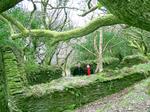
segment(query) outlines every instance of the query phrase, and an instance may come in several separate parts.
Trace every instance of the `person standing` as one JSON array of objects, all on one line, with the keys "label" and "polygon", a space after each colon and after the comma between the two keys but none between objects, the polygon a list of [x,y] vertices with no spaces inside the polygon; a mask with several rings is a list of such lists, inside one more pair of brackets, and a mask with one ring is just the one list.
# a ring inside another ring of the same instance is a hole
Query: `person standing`
[{"label": "person standing", "polygon": [[73,76],[83,76],[85,74],[83,68],[82,68],[80,63],[78,63],[73,72]]},{"label": "person standing", "polygon": [[91,68],[89,64],[87,66],[87,75],[90,76],[91,74]]}]

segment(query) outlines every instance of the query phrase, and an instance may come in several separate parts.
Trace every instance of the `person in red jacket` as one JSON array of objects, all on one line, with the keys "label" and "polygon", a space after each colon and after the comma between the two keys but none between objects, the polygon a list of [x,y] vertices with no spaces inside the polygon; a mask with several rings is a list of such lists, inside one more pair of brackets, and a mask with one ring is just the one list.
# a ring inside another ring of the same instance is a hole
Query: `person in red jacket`
[{"label": "person in red jacket", "polygon": [[87,66],[87,75],[90,76],[91,72],[91,68],[89,64]]}]

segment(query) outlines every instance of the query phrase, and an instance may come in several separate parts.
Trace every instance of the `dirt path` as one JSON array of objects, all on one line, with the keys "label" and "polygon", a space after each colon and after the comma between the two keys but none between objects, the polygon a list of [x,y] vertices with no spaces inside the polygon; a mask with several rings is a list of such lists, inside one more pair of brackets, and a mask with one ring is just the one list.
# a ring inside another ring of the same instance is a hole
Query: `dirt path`
[{"label": "dirt path", "polygon": [[150,82],[150,78],[144,80],[133,86],[125,89],[118,93],[108,96],[104,98],[91,103],[84,106],[76,110],[75,112],[150,112],[150,96],[146,94],[146,91],[148,82]]}]

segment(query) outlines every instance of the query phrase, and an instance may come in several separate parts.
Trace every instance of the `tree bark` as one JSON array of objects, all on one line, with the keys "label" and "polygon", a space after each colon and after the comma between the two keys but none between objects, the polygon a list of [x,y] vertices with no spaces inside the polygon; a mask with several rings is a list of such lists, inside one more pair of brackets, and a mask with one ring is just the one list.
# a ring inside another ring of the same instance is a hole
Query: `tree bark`
[{"label": "tree bark", "polygon": [[[23,33],[20,33],[12,35],[12,37],[13,39],[21,37],[22,39],[22,37],[26,37],[30,35],[32,37],[46,37],[53,38],[55,39],[54,43],[58,43],[59,41],[63,41],[68,40],[72,38],[76,38],[81,37],[93,32],[94,31],[103,26],[108,26],[118,24],[123,24],[123,22],[119,20],[119,19],[114,16],[110,14],[107,15],[103,17],[99,17],[93,20],[88,24],[80,28],[77,28],[72,30],[61,32],[54,31],[41,29],[36,29],[30,30],[30,31],[25,29],[20,23],[18,25],[17,23],[19,22],[17,22],[13,19],[12,18],[7,16],[7,19],[6,16],[4,16],[6,19],[16,26],[17,26],[17,28]],[[23,29],[25,30],[22,30]]]},{"label": "tree bark", "polygon": [[0,13],[1,13],[11,8],[12,7],[13,7],[18,3],[23,0],[0,0]]},{"label": "tree bark", "polygon": [[[103,70],[103,60],[102,53],[103,49],[102,48],[103,38],[103,34],[102,29],[100,29],[100,33],[99,42],[99,48],[97,50],[97,54],[96,52],[97,56],[97,64],[96,68],[95,73],[102,72]],[[98,36],[97,35],[97,37],[98,37]]]},{"label": "tree bark", "polygon": [[9,112],[8,103],[8,98],[7,83],[7,78],[5,72],[4,63],[3,52],[1,48],[0,49],[0,112]]},{"label": "tree bark", "polygon": [[11,50],[7,50],[6,52],[5,50],[4,57],[4,61],[5,71],[8,78],[8,89],[9,97],[13,96],[14,97],[18,95],[22,94],[26,86],[27,82],[26,77],[24,72],[26,71],[22,70],[25,68],[21,67],[23,66],[19,64],[18,65],[17,60],[14,54],[13,54]]},{"label": "tree bark", "polygon": [[150,31],[150,9],[149,11],[150,7],[150,0],[99,0],[109,11],[127,24],[131,26],[137,27],[145,30]]}]

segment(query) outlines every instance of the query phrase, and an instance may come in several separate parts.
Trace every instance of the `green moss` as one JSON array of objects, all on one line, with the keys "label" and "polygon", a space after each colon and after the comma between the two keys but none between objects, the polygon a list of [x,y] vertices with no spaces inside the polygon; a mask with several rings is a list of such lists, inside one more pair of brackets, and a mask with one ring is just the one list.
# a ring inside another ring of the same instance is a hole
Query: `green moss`
[{"label": "green moss", "polygon": [[150,7],[150,1],[148,0],[98,0],[105,6],[106,6],[109,11],[120,19],[127,23],[127,24],[132,26],[137,27],[150,31],[150,9],[149,11]]},{"label": "green moss", "polygon": [[25,88],[25,83],[26,79],[24,78],[24,74],[22,73],[22,69],[19,69],[17,65],[18,65],[17,62],[16,58],[12,52],[13,51],[5,51],[4,56],[5,71],[8,78],[8,90],[9,96],[14,96],[18,94],[21,94],[22,93],[24,88]]},{"label": "green moss", "polygon": [[[45,37],[54,38],[53,46],[56,43],[60,42],[58,41],[63,41],[68,40],[72,38],[76,38],[81,37],[85,35],[89,34],[96,30],[100,27],[104,26],[108,26],[117,24],[121,24],[125,23],[121,21],[117,18],[111,14],[109,14],[103,17],[99,17],[93,20],[88,24],[83,27],[74,29],[72,30],[61,32],[53,31],[49,30],[35,29],[28,31],[26,31],[23,33],[14,34],[12,37],[13,38],[19,38],[25,36],[26,38],[29,34],[30,32],[30,36],[35,37]],[[15,25],[15,21],[11,21],[13,25],[14,23]]]},{"label": "green moss", "polygon": [[5,11],[14,6],[19,2],[23,0],[5,0],[5,2],[2,0],[0,0],[0,12],[1,14],[4,10]]},{"label": "green moss", "polygon": [[105,76],[105,73],[98,75],[93,75],[89,77],[85,76],[72,78],[73,77],[67,78],[62,78],[51,82],[46,84],[42,84],[33,86],[31,88],[26,94],[23,98],[18,99],[18,105],[23,111],[24,112],[61,112],[65,110],[72,109],[76,108],[80,106],[98,99],[104,97],[104,96],[112,94],[121,90],[145,78],[150,75],[150,64],[140,64],[142,65],[135,66],[131,68],[124,68],[120,71],[119,71],[115,73],[121,74],[114,77],[102,77]]},{"label": "green moss", "polygon": [[0,48],[0,112],[8,112],[9,111],[8,106],[8,98],[7,83],[7,79],[4,68],[4,64],[3,53],[1,46]]},{"label": "green moss", "polygon": [[142,55],[129,55],[131,56],[127,56],[123,58],[122,63],[121,61],[122,66],[128,66],[128,67],[142,63],[146,63],[150,60],[148,58]]},{"label": "green moss", "polygon": [[43,83],[49,82],[55,79],[57,79],[61,77],[62,77],[62,69],[60,67],[56,66],[35,66],[34,64],[34,66],[26,68],[27,75],[27,79],[30,85],[33,85]]}]

